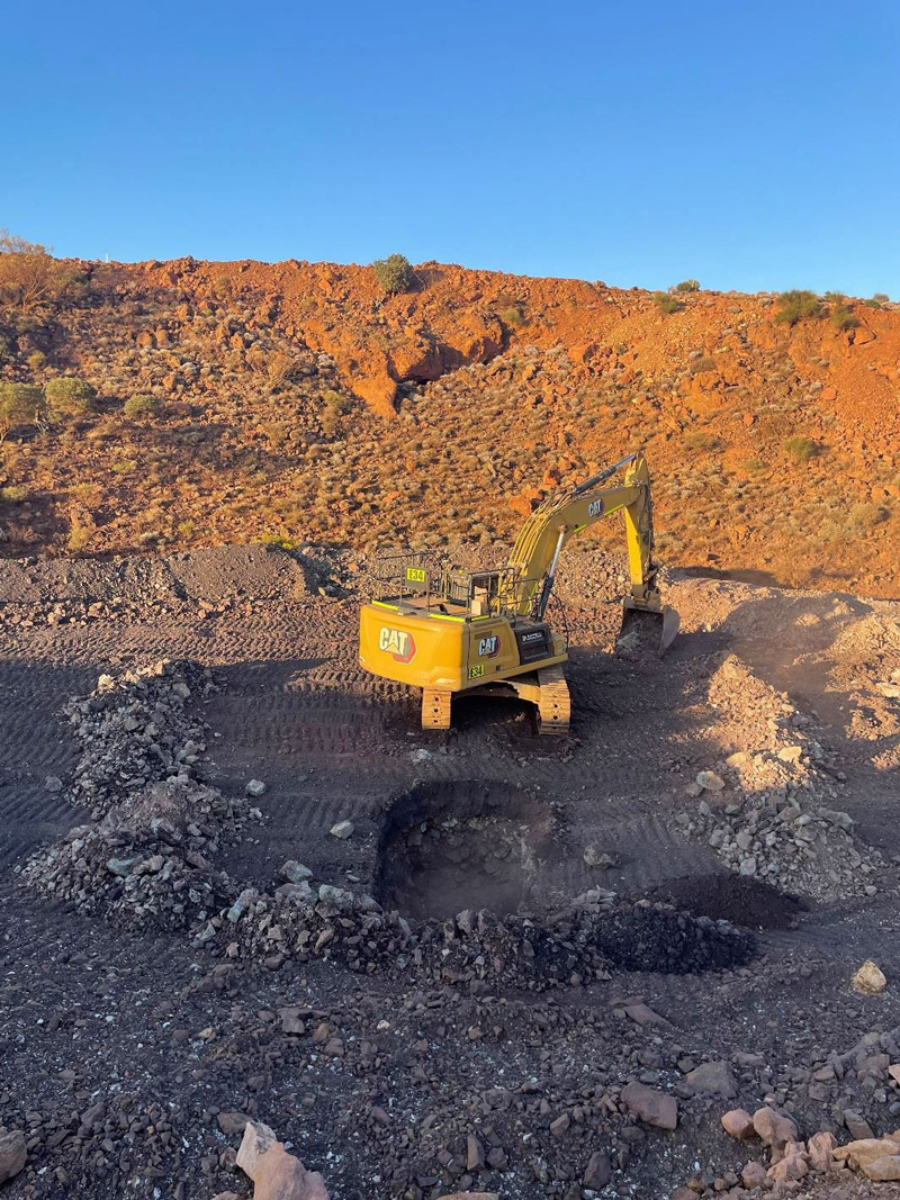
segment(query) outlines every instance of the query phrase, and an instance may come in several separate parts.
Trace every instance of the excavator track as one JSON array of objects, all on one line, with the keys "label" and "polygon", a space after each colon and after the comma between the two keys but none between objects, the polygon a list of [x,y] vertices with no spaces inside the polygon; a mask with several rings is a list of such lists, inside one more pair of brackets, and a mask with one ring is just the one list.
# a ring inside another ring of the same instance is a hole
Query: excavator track
[{"label": "excavator track", "polygon": [[565,735],[569,730],[571,710],[570,694],[561,666],[556,665],[538,670],[537,674],[540,691],[538,703],[540,718],[539,731],[541,735]]},{"label": "excavator track", "polygon": [[451,724],[451,708],[452,692],[427,688],[423,690],[421,724],[423,729],[449,729]]}]

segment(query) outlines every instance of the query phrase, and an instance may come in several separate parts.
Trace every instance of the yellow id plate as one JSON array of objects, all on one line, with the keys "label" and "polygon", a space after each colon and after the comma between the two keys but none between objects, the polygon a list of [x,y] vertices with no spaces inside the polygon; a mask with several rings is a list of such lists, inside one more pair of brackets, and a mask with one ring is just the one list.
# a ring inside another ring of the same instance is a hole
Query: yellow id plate
[{"label": "yellow id plate", "polygon": [[408,567],[406,570],[406,577],[407,581],[419,583],[425,583],[427,576],[425,569],[420,568]]}]

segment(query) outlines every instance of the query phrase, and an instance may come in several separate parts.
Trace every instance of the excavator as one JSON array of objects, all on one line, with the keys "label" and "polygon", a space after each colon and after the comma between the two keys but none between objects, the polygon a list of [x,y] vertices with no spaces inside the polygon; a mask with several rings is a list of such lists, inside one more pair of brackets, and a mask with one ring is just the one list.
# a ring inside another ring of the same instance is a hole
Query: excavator
[{"label": "excavator", "polygon": [[[561,735],[568,731],[571,705],[563,668],[568,656],[567,636],[552,630],[546,616],[562,552],[571,538],[603,518],[623,511],[631,588],[626,600],[619,641],[644,639],[647,624],[658,625],[657,653],[664,654],[678,631],[678,614],[661,602],[654,553],[649,469],[643,454],[636,451],[575,487],[555,491],[527,517],[516,539],[507,565],[499,570],[470,570],[454,567],[431,568],[424,556],[398,555],[382,561],[379,594],[361,608],[359,665],[376,676],[422,688],[422,728],[436,730],[450,728],[452,698],[461,694],[514,695],[538,707],[540,734]],[[621,468],[627,468],[620,486],[602,487]]]}]

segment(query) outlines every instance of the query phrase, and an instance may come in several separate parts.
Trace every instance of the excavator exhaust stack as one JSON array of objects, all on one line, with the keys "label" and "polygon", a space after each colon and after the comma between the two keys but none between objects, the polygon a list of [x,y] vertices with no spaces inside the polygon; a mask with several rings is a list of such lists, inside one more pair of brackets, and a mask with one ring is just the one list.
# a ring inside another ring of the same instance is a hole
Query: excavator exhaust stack
[{"label": "excavator exhaust stack", "polygon": [[654,651],[662,659],[676,637],[680,624],[679,613],[673,608],[666,605],[655,611],[637,607],[626,600],[624,608],[622,623],[616,644],[620,651],[634,651],[639,653],[643,650]]}]

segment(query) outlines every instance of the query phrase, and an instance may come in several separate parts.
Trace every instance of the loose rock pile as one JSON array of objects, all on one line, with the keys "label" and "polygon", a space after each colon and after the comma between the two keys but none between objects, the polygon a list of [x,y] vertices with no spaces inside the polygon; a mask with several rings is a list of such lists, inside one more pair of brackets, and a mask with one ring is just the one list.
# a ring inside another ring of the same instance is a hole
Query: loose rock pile
[{"label": "loose rock pile", "polygon": [[234,890],[225,873],[215,871],[212,861],[224,837],[235,836],[248,813],[246,800],[226,797],[195,779],[195,765],[205,746],[205,727],[184,708],[193,692],[214,687],[210,674],[194,663],[161,663],[116,677],[101,676],[92,696],[71,701],[66,709],[85,747],[70,793],[73,802],[90,804],[93,823],[71,829],[65,839],[30,859],[22,869],[23,878],[33,887],[90,913],[105,912],[126,923],[184,927],[206,919]]},{"label": "loose rock pile", "polygon": [[162,661],[115,677],[101,674],[95,691],[88,697],[71,699],[64,710],[84,747],[70,794],[72,802],[90,809],[92,819],[98,820],[125,798],[144,789],[149,782],[175,779],[186,785],[193,778],[195,765],[206,747],[204,724],[189,715],[185,707],[192,694],[205,694],[216,688],[210,672],[195,663]]},{"label": "loose rock pile", "polygon": [[313,957],[338,959],[354,971],[417,979],[421,983],[488,985],[498,982],[532,990],[609,978],[609,967],[682,973],[730,968],[746,963],[755,954],[755,939],[724,922],[693,918],[663,905],[607,908],[604,899],[574,907],[540,924],[519,915],[498,916],[489,911],[463,911],[451,920],[410,923],[396,912],[384,912],[373,899],[325,884],[313,889],[307,868],[289,862],[282,871],[289,880],[271,895],[245,890],[224,915],[212,919],[203,937],[218,936],[229,958],[261,958],[273,967],[289,956],[304,962]]},{"label": "loose rock pile", "polygon": [[840,775],[829,767],[827,751],[807,732],[812,721],[781,696],[754,677],[740,660],[730,655],[714,678],[709,694],[743,732],[745,749],[735,751],[715,770],[701,770],[689,790],[700,799],[697,815],[682,813],[676,818],[690,835],[703,839],[730,870],[823,901],[876,892],[873,879],[885,865],[877,851],[866,848],[864,855],[852,834],[853,818],[839,808],[834,779]]}]

